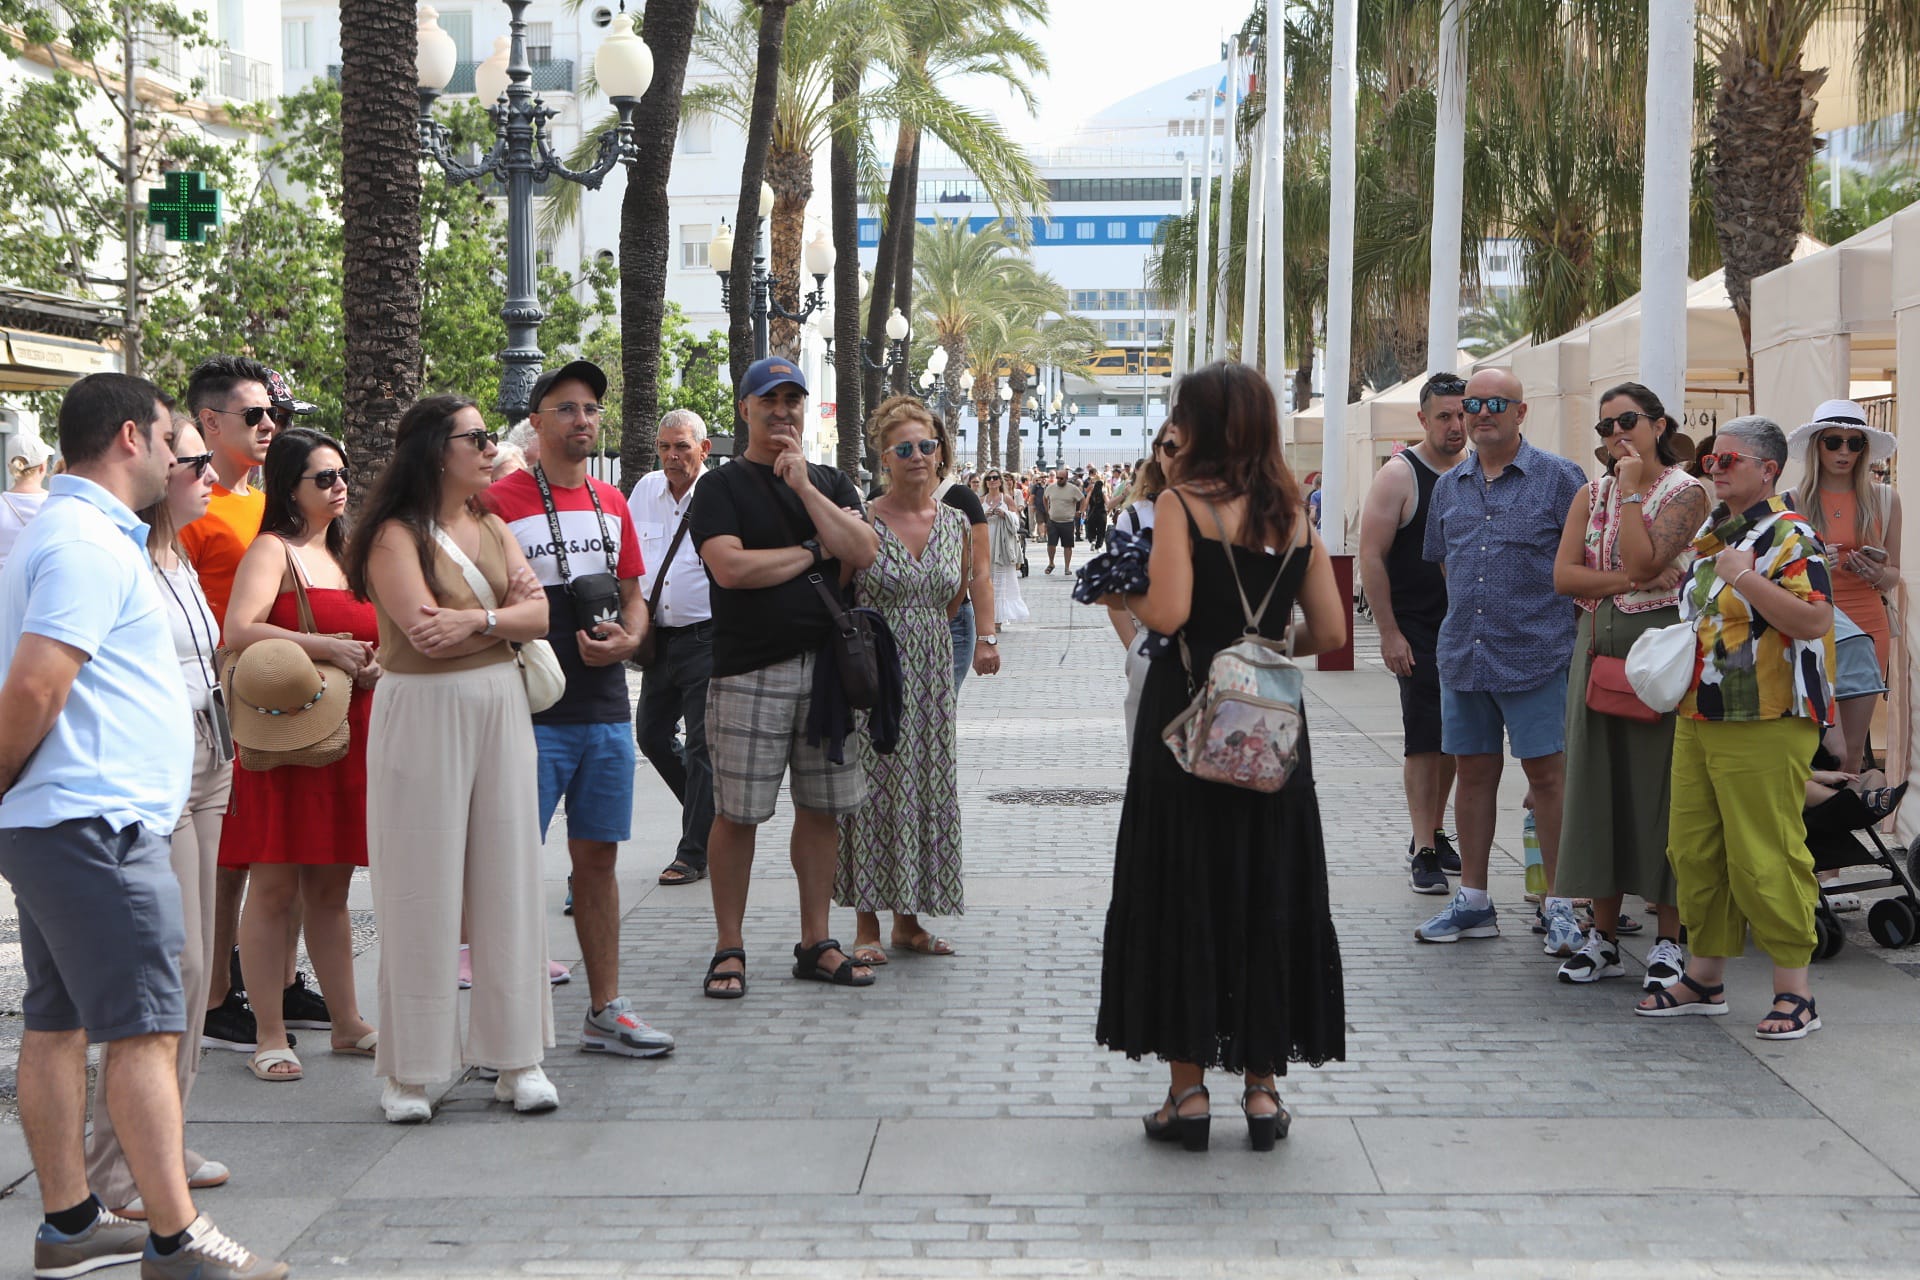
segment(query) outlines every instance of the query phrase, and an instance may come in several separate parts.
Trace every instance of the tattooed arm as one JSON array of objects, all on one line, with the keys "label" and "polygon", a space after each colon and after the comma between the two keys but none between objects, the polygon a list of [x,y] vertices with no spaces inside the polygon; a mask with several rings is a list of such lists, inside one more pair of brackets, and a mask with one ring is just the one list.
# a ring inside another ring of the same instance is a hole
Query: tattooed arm
[{"label": "tattooed arm", "polygon": [[1635,582],[1649,582],[1659,577],[1692,540],[1706,516],[1708,501],[1704,488],[1693,486],[1669,501],[1654,518],[1650,527],[1644,519],[1621,518],[1617,543],[1622,567]]}]

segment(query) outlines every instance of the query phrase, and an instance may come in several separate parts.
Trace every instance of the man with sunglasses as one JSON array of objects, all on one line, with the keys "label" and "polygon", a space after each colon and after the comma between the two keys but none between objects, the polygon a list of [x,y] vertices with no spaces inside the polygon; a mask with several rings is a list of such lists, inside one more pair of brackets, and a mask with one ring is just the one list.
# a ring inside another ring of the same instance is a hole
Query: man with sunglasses
[{"label": "man with sunglasses", "polygon": [[1047,529],[1048,564],[1045,573],[1053,574],[1056,547],[1064,547],[1065,572],[1071,573],[1071,563],[1078,521],[1085,509],[1086,497],[1085,490],[1071,479],[1068,469],[1063,466],[1058,469],[1053,483],[1045,486],[1042,493]]},{"label": "man with sunglasses", "polygon": [[790,847],[800,903],[800,945],[795,947],[794,976],[846,987],[872,985],[872,968],[855,964],[828,932],[832,887],[838,854],[838,819],[865,803],[868,782],[857,753],[849,751],[841,764],[828,759],[825,741],[807,741],[816,663],[835,661],[826,647],[838,612],[826,597],[850,598],[842,580],[872,564],[878,552],[878,533],[863,520],[859,495],[845,473],[807,461],[801,446],[809,387],[796,364],[772,356],[750,365],[739,383],[738,411],[747,426],[747,447],[734,461],[701,479],[687,517],[711,584],[713,663],[707,703],[708,745],[713,770],[715,815],[707,846],[718,941],[702,989],[712,999],[741,999],[748,987],[742,929],[758,828],[775,814],[781,782],[790,774],[794,816]]},{"label": "man with sunglasses", "polygon": [[[1573,605],[1553,588],[1554,561],[1570,505],[1587,480],[1577,464],[1529,445],[1521,435],[1526,412],[1521,383],[1507,370],[1485,369],[1471,376],[1460,402],[1472,451],[1434,486],[1422,554],[1446,574],[1447,606],[1437,645],[1442,714],[1442,752],[1457,759],[1455,807],[1462,864],[1460,889],[1446,908],[1416,928],[1416,939],[1437,943],[1498,936],[1497,916],[1488,888],[1488,870],[1505,746],[1521,761],[1531,786],[1542,856],[1550,884],[1557,862],[1564,783],[1567,680],[1577,622]],[[1571,955],[1583,942],[1567,898],[1549,898],[1545,912],[1549,946]]]},{"label": "man with sunglasses", "polygon": [[1454,373],[1435,373],[1421,388],[1418,414],[1425,438],[1387,461],[1375,477],[1362,513],[1359,565],[1380,637],[1382,660],[1399,683],[1404,739],[1403,783],[1412,829],[1408,852],[1410,885],[1415,893],[1443,895],[1449,892],[1448,873],[1459,874],[1461,861],[1444,832],[1444,813],[1454,774],[1453,759],[1443,753],[1440,681],[1437,660],[1438,637],[1447,609],[1446,575],[1422,555],[1434,490],[1441,477],[1459,463],[1466,446],[1466,423],[1461,402],[1467,384]]},{"label": "man with sunglasses", "polygon": [[[251,481],[280,428],[314,407],[295,399],[285,377],[261,363],[244,356],[216,356],[201,363],[190,375],[185,395],[187,410],[206,443],[215,480],[206,515],[179,530],[179,542],[198,576],[214,616],[223,625],[237,566],[260,529],[266,494]],[[250,1054],[257,1048],[255,1018],[243,992],[235,990],[234,967],[224,960],[232,954],[247,874],[244,868],[222,868],[216,873],[215,953],[204,1032],[204,1044]],[[302,1029],[331,1027],[324,1001],[296,972],[289,972],[283,998],[287,1026]],[[302,917],[296,902],[288,951],[290,967]]]}]

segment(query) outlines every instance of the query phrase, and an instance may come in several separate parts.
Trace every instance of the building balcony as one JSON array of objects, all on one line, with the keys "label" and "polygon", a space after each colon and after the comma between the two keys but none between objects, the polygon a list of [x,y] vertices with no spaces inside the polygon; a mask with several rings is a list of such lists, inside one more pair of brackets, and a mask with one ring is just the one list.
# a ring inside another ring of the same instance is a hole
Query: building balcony
[{"label": "building balcony", "polygon": [[136,41],[135,56],[137,68],[184,89],[198,82],[201,96],[210,100],[255,103],[270,101],[275,95],[274,65],[225,47],[193,47],[167,36],[143,35]]},{"label": "building balcony", "polygon": [[[573,93],[575,89],[574,62],[569,59],[544,58],[532,60],[531,89],[537,93]],[[472,95],[476,93],[475,79],[479,61],[463,61],[456,64],[453,75],[443,93],[450,95]],[[341,68],[337,63],[327,66],[327,77],[335,83],[339,83]]]}]

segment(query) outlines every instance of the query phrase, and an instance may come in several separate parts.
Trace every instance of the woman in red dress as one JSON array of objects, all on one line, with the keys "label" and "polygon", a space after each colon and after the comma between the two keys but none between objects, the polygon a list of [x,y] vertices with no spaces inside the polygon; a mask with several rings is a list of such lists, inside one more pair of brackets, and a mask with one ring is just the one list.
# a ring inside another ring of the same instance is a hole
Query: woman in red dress
[{"label": "woman in red dress", "polygon": [[[237,570],[225,623],[224,644],[235,653],[262,639],[283,638],[297,642],[313,660],[331,663],[355,680],[348,715],[352,744],[343,759],[322,767],[282,766],[262,773],[236,767],[232,803],[221,839],[220,866],[251,869],[239,934],[242,971],[250,993],[279,993],[295,939],[292,924],[296,900],[302,903],[309,952],[329,1009],[333,1052],[371,1057],[378,1036],[357,1008],[347,897],[354,868],[367,866],[365,807],[366,749],[373,686],[381,673],[374,656],[378,636],[374,607],[349,591],[343,566],[348,470],[340,445],[319,431],[293,427],[275,438],[263,466],[264,512],[261,529]],[[258,1026],[257,1048],[248,1066],[261,1081],[299,1080],[303,1069],[289,1042],[280,998],[251,999]],[[298,591],[304,590],[313,615],[313,633],[301,629]]]}]

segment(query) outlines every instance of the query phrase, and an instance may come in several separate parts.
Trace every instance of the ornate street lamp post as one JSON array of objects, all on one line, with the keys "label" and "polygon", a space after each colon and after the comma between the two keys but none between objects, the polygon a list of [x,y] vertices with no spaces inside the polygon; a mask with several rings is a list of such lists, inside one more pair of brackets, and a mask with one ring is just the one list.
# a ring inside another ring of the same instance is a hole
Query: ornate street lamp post
[{"label": "ornate street lamp post", "polygon": [[1056,392],[1049,406],[1043,406],[1031,395],[1025,400],[1024,407],[1034,415],[1038,440],[1036,465],[1045,468],[1045,435],[1050,426],[1055,436],[1055,466],[1065,466],[1063,429],[1077,419],[1077,405],[1065,404],[1062,395]]},{"label": "ornate street lamp post", "polygon": [[530,393],[545,358],[536,341],[544,314],[537,297],[532,197],[536,184],[554,176],[595,190],[616,165],[639,158],[632,134],[632,116],[654,75],[652,53],[635,33],[631,15],[618,13],[593,62],[596,80],[620,114],[617,128],[603,135],[594,165],[580,172],[567,168],[551,149],[547,123],[558,114],[531,90],[532,67],[527,57],[525,12],[531,0],[505,0],[510,13],[508,46],[479,66],[475,91],[489,106],[496,137],[492,149],[477,164],[464,164],[453,155],[450,132],[431,117],[433,105],[454,75],[458,52],[431,5],[419,9],[417,69],[420,149],[456,183],[492,179],[505,184],[507,195],[507,296],[501,314],[509,340],[501,355],[502,368],[498,408],[510,425],[526,418]]},{"label": "ornate street lamp post", "polygon": [[[832,273],[836,252],[824,228],[816,234],[803,251],[805,271],[814,278],[816,288],[807,295],[800,312],[787,311],[772,294],[772,277],[767,265],[766,224],[776,198],[771,187],[763,182],[760,193],[749,306],[753,329],[755,360],[766,358],[770,353],[770,316],[803,324],[826,303],[826,277]],[[723,222],[709,244],[709,261],[720,278],[723,310],[730,309],[732,255],[735,242],[734,231]]]},{"label": "ornate street lamp post", "polygon": [[906,345],[910,335],[909,323],[898,308],[894,308],[885,324],[885,330],[888,341],[888,353],[881,362],[875,362],[870,356],[870,343],[862,337],[862,361],[868,368],[885,375],[905,362],[906,356]]}]

